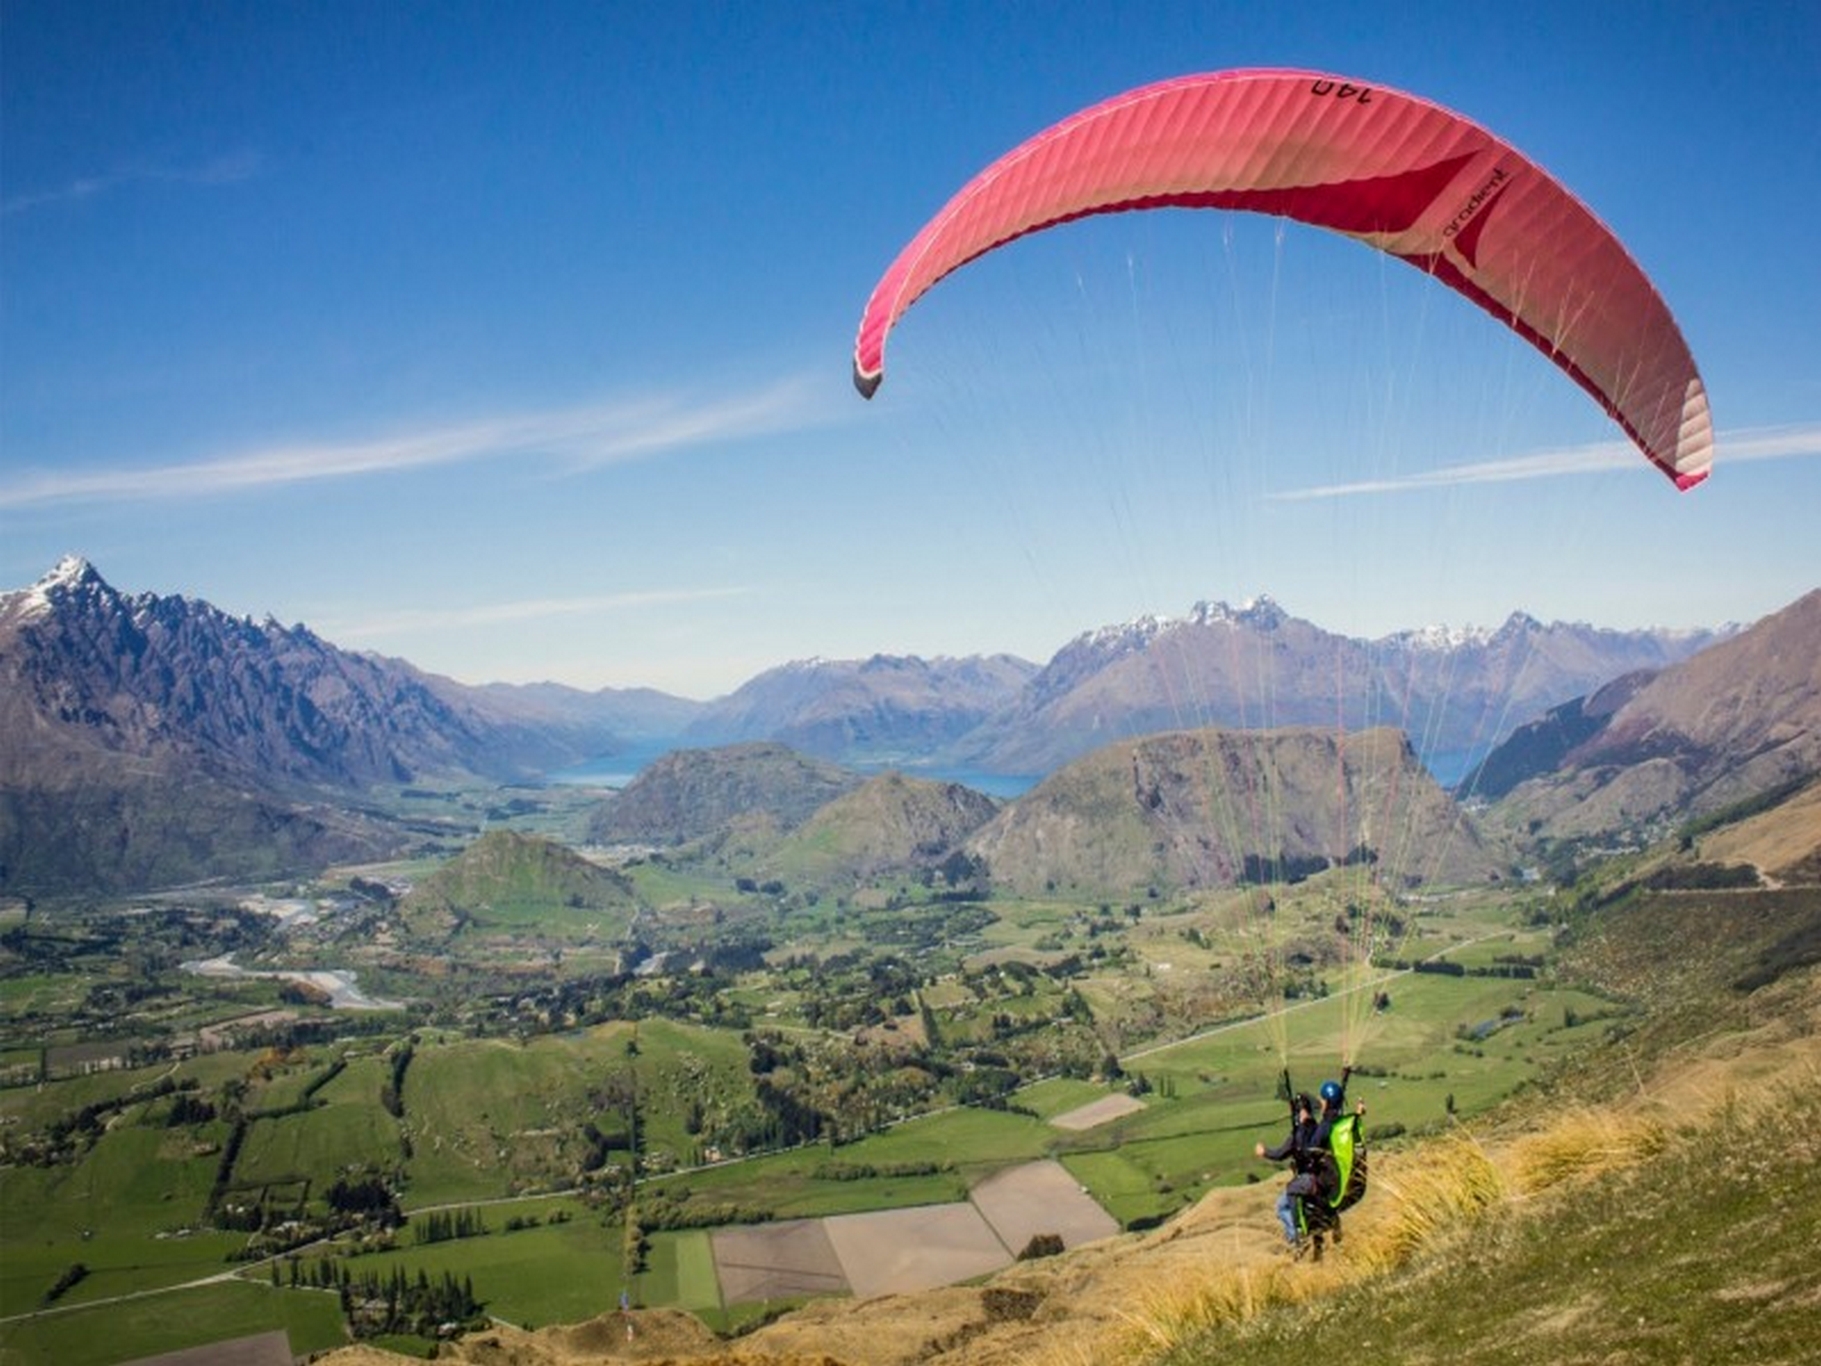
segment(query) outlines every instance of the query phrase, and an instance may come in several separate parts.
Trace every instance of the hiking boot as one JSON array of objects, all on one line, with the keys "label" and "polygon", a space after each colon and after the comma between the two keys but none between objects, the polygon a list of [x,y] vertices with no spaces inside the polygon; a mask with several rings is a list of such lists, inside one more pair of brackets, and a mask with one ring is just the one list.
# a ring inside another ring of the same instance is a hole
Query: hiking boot
[{"label": "hiking boot", "polygon": [[1311,1262],[1318,1262],[1322,1260],[1323,1252],[1323,1237],[1319,1234],[1315,1234],[1311,1240]]}]

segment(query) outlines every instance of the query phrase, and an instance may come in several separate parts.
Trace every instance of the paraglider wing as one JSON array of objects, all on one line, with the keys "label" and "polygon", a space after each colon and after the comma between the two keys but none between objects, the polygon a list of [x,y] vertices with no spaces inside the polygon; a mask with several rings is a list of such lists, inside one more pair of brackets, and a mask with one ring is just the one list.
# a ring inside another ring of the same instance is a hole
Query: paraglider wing
[{"label": "paraglider wing", "polygon": [[1348,235],[1426,271],[1523,335],[1599,402],[1647,457],[1684,489],[1700,482],[1709,472],[1713,440],[1706,394],[1689,350],[1661,296],[1615,236],[1566,188],[1487,130],[1435,104],[1394,90],[1301,70],[1238,70],[1174,79],[1128,92],[1074,115],[1015,148],[976,176],[914,237],[880,279],[863,314],[854,357],[855,386],[869,398],[882,382],[886,337],[908,308],[947,274],[998,246],[1042,229],[1095,214],[1160,207],[1209,207],[1275,214]]}]

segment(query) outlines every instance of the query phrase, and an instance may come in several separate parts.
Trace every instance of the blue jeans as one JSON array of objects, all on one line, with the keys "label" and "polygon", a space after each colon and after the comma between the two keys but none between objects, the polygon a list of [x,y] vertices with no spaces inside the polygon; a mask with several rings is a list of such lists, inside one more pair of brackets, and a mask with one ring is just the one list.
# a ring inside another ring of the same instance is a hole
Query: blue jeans
[{"label": "blue jeans", "polygon": [[1285,1231],[1286,1240],[1293,1244],[1298,1240],[1298,1210],[1297,1203],[1301,1198],[1317,1194],[1318,1182],[1314,1174],[1302,1173],[1293,1177],[1279,1197],[1276,1207],[1276,1213]]},{"label": "blue jeans", "polygon": [[1296,1242],[1298,1235],[1296,1212],[1296,1198],[1287,1187],[1280,1195],[1276,1205],[1276,1213],[1284,1229],[1286,1240],[1292,1244]]}]

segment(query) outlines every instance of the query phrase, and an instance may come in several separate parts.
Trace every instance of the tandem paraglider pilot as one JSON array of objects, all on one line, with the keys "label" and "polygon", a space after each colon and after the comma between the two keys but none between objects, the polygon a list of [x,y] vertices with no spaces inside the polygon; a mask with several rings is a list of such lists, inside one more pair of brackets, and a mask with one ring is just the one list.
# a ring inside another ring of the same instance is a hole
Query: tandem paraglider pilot
[{"label": "tandem paraglider pilot", "polygon": [[1342,1237],[1340,1214],[1364,1196],[1367,1180],[1367,1157],[1361,1128],[1366,1107],[1362,1101],[1349,1113],[1345,1108],[1346,1084],[1353,1068],[1346,1066],[1339,1081],[1329,1080],[1320,1086],[1320,1108],[1308,1093],[1295,1093],[1291,1099],[1292,1126],[1284,1142],[1276,1147],[1255,1144],[1255,1157],[1274,1161],[1291,1160],[1294,1174],[1277,1201],[1276,1212],[1285,1232],[1287,1250],[1299,1260],[1307,1250],[1317,1261],[1322,1257],[1324,1235],[1338,1246]]}]

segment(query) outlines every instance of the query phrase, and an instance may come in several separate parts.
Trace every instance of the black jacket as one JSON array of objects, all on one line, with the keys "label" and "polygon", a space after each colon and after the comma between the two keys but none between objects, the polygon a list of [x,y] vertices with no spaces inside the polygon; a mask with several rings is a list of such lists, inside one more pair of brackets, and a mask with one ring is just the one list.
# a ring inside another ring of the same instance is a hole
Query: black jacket
[{"label": "black jacket", "polygon": [[1312,1118],[1306,1122],[1294,1123],[1282,1144],[1266,1148],[1264,1155],[1267,1159],[1275,1161],[1289,1158],[1298,1173],[1313,1169],[1314,1163],[1314,1151],[1316,1147],[1317,1122]]}]

